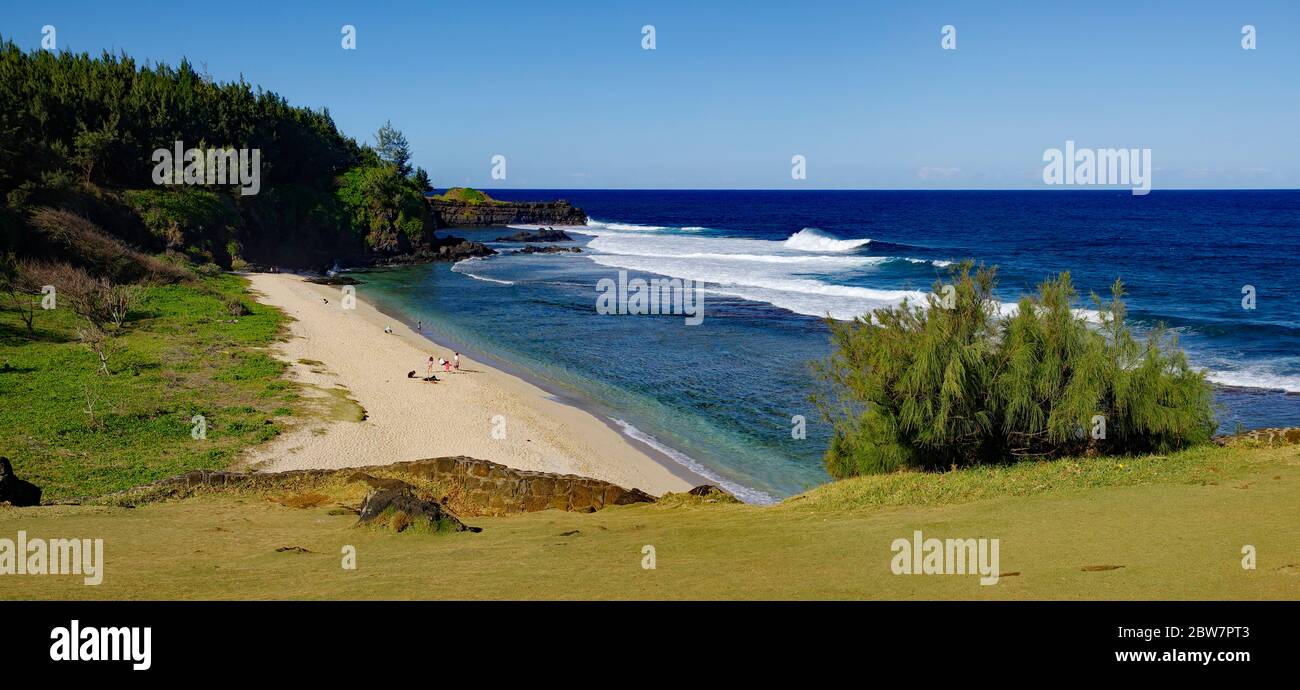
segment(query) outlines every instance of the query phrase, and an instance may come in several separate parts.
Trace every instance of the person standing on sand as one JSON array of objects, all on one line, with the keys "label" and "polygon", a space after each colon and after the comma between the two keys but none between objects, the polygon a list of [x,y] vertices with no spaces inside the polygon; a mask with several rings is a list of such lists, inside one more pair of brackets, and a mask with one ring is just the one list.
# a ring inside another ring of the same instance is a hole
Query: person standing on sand
[{"label": "person standing on sand", "polygon": [[459,370],[459,366],[460,362],[459,353],[455,351],[454,356],[454,363],[453,365],[456,370]]},{"label": "person standing on sand", "polygon": [[444,360],[443,363],[444,367],[444,371],[448,373],[451,371],[451,361],[449,360]]},{"label": "person standing on sand", "polygon": [[417,321],[417,332],[418,332],[422,333],[422,321]]},{"label": "person standing on sand", "polygon": [[431,354],[428,359],[427,363],[426,376],[432,376],[434,369],[434,358]]}]

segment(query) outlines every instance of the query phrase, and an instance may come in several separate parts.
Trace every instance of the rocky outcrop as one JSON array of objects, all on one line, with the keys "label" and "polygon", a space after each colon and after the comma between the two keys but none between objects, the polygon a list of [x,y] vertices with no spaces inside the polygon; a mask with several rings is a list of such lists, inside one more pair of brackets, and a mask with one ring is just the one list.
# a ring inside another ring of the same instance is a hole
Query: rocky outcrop
[{"label": "rocky outcrop", "polygon": [[555,230],[552,228],[538,228],[536,232],[530,231],[521,231],[509,236],[499,237],[494,241],[501,242],[549,242],[572,241],[573,238],[562,230]]},{"label": "rocky outcrop", "polygon": [[1300,444],[1300,427],[1290,427],[1288,428],[1270,428],[1251,430],[1238,434],[1215,437],[1214,442],[1222,446],[1245,445],[1280,446]]},{"label": "rocky outcrop", "polygon": [[579,512],[593,512],[608,506],[655,502],[654,497],[638,489],[626,489],[611,483],[586,477],[519,470],[490,462],[462,456],[429,460],[408,468],[414,475],[442,479],[451,485],[448,500],[458,511],[468,515],[500,515],[522,512],[534,512],[550,508]]},{"label": "rocky outcrop", "polygon": [[480,532],[481,528],[467,526],[455,514],[438,502],[420,498],[409,484],[399,483],[400,485],[375,489],[366,496],[360,509],[358,525],[386,528],[400,533],[410,528],[432,532]]},{"label": "rocky outcrop", "polygon": [[428,202],[435,228],[461,227],[502,226],[516,224],[539,225],[584,225],[588,219],[584,211],[563,200],[552,202],[508,202],[495,200],[477,203],[462,201],[429,198]]},{"label": "rocky outcrop", "polygon": [[342,275],[333,275],[331,276],[308,277],[305,281],[316,284],[334,286],[351,285],[357,285],[362,284],[362,282],[350,276]]},{"label": "rocky outcrop", "polygon": [[546,254],[569,253],[581,253],[581,249],[577,247],[565,247],[527,245],[516,252],[520,254]]},{"label": "rocky outcrop", "polygon": [[291,487],[296,491],[334,479],[364,483],[373,489],[396,488],[407,481],[437,486],[444,495],[438,500],[443,506],[463,516],[494,516],[551,509],[580,512],[593,512],[608,506],[655,502],[654,497],[638,489],[626,489],[611,483],[586,477],[519,470],[488,461],[462,456],[454,456],[404,462],[381,466],[324,470],[300,470],[272,473],[197,470],[101,498],[117,502],[189,496],[203,489],[249,489],[276,491]]},{"label": "rocky outcrop", "polygon": [[40,505],[42,492],[40,488],[30,482],[21,479],[17,477],[8,458],[0,456],[0,503],[5,503],[18,507],[36,506]]},{"label": "rocky outcrop", "polygon": [[498,253],[484,244],[452,236],[435,236],[429,243],[420,246],[407,253],[375,257],[370,263],[374,265],[386,266],[425,263],[440,261],[458,261],[469,258],[488,256]]}]

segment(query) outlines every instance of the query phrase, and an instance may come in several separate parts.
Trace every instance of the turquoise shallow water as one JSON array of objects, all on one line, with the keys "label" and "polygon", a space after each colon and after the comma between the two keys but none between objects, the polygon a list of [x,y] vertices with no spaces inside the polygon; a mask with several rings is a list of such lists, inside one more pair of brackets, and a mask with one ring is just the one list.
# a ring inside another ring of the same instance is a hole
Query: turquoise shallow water
[{"label": "turquoise shallow water", "polygon": [[[633,437],[656,447],[689,469],[723,483],[748,501],[767,501],[828,480],[818,461],[827,437],[804,398],[808,375],[803,363],[825,350],[818,320],[789,324],[797,333],[773,333],[757,305],[737,303],[733,321],[686,326],[681,317],[595,315],[592,286],[549,281],[538,285],[505,285],[471,278],[442,264],[369,271],[359,276],[358,294],[388,313],[401,314],[408,323],[423,321],[425,332],[438,341],[511,364],[556,393],[581,399],[584,405]],[[807,418],[808,438],[796,441],[791,433],[793,415]],[[806,342],[802,352],[789,352],[791,337]],[[529,260],[548,263],[568,257],[541,256]]]}]

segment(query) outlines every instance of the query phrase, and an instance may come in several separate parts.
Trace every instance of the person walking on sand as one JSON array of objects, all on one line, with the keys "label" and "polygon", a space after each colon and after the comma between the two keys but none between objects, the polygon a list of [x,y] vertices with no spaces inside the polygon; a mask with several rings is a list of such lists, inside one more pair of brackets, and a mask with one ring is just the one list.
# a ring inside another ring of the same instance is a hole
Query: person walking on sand
[{"label": "person walking on sand", "polygon": [[460,358],[458,352],[454,352],[454,369],[459,370]]},{"label": "person walking on sand", "polygon": [[432,376],[434,369],[434,358],[432,355],[428,357],[426,372],[426,376]]}]

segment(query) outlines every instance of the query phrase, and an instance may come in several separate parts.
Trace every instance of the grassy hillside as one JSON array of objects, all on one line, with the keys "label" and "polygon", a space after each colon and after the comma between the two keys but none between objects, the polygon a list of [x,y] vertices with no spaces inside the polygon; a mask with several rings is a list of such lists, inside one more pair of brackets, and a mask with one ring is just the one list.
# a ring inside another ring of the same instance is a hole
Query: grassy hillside
[{"label": "grassy hillside", "polygon": [[[46,500],[100,494],[194,469],[227,467],[242,449],[275,436],[298,398],[293,385],[280,378],[284,367],[265,348],[279,335],[285,317],[280,311],[258,304],[245,294],[246,280],[222,274],[191,283],[145,288],[141,306],[128,317],[118,341],[122,350],[111,359],[111,376],[99,372],[97,356],[76,339],[77,318],[67,307],[37,313],[35,338],[27,334],[15,311],[0,311],[0,399],[0,452],[11,458],[19,475],[43,487]],[[192,438],[194,415],[206,417],[206,439]]]},{"label": "grassy hillside", "polygon": [[442,201],[455,201],[472,204],[497,203],[489,195],[477,189],[456,187],[449,189],[442,194],[433,196],[434,199]]},{"label": "grassy hillside", "polygon": [[[321,497],[213,492],[196,498],[124,508],[87,506],[0,510],[0,536],[25,528],[29,534],[92,535],[105,538],[106,574],[103,586],[85,587],[76,576],[0,580],[0,599],[24,598],[617,599],[805,598],[810,599],[1048,599],[1292,599],[1300,588],[1300,533],[1294,525],[1300,510],[1300,446],[1272,448],[1207,448],[1161,459],[1145,459],[1093,473],[1068,460],[1017,465],[988,475],[982,470],[860,478],[826,485],[773,507],[671,501],[663,505],[619,507],[588,515],[551,511],[510,517],[470,519],[483,533],[434,536],[354,528],[355,519]],[[988,537],[1001,539],[1000,582],[989,587],[968,576],[894,576],[889,569],[891,540],[910,537],[914,529],[938,538]],[[1241,568],[1241,548],[1249,543],[1259,551],[1256,570]],[[346,544],[357,548],[357,570],[341,569],[341,551]],[[645,545],[656,547],[656,569],[641,568]]]}]

